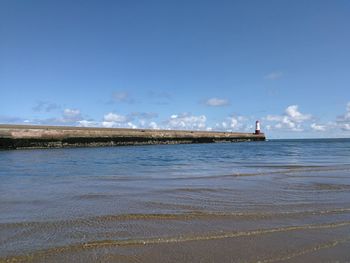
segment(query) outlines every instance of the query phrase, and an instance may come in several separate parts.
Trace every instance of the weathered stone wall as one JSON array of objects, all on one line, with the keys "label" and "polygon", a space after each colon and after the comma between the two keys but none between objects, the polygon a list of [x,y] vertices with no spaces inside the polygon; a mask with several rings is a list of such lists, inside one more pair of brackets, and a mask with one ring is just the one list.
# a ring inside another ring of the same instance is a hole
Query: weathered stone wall
[{"label": "weathered stone wall", "polygon": [[108,146],[129,145],[164,144],[195,143],[235,142],[240,141],[260,141],[265,140],[265,135],[261,134],[257,135],[252,133],[211,132],[201,131],[156,130],[132,129],[100,128],[65,127],[57,126],[40,126],[18,125],[0,125],[0,149],[38,148],[82,147]]}]

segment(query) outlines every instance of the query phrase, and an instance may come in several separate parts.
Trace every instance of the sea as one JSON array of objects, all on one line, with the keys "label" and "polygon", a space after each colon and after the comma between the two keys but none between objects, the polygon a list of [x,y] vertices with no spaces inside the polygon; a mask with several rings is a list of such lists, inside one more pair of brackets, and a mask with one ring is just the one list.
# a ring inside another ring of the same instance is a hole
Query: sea
[{"label": "sea", "polygon": [[270,140],[263,142],[135,146],[82,148],[15,150],[0,151],[0,262],[350,262],[350,139],[306,139],[302,140]]}]

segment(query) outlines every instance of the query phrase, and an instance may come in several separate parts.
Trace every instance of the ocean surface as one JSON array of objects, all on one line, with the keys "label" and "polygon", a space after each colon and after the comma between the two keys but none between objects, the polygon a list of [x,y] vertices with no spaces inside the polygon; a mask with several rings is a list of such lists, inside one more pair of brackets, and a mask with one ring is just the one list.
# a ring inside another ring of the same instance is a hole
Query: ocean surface
[{"label": "ocean surface", "polygon": [[350,262],[350,139],[322,139],[318,140],[274,140],[263,142],[115,147],[0,151],[0,262],[233,262]]}]

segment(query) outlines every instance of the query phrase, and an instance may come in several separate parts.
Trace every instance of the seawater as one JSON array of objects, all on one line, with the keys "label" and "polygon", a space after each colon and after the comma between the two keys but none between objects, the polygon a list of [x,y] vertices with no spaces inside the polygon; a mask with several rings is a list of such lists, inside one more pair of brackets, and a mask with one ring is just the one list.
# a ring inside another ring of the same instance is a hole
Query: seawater
[{"label": "seawater", "polygon": [[350,139],[321,139],[317,140],[274,140],[262,142],[121,147],[53,149],[0,151],[0,261],[65,262],[69,261],[94,262],[235,262],[270,262],[286,260],[303,261],[348,261],[350,244]]}]

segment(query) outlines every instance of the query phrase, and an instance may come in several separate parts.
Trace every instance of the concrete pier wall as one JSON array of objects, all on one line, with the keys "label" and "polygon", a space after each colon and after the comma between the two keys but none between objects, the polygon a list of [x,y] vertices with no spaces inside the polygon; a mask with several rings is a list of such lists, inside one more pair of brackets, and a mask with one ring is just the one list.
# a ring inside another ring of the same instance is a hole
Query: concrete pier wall
[{"label": "concrete pier wall", "polygon": [[94,128],[51,126],[17,125],[0,125],[0,149],[46,148],[77,147],[112,146],[133,145],[164,144],[197,143],[235,142],[242,141],[262,141],[266,139],[264,134],[222,132],[192,131],[166,130],[133,129],[111,128]]}]

